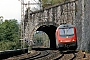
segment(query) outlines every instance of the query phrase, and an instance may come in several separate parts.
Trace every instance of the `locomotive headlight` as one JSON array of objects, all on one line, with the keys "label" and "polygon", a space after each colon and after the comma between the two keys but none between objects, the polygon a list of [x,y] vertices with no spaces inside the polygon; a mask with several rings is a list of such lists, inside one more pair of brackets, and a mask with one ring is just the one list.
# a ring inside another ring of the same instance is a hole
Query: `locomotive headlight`
[{"label": "locomotive headlight", "polygon": [[62,41],[63,40],[59,41],[62,42]]},{"label": "locomotive headlight", "polygon": [[76,40],[73,39],[72,41],[74,42]]}]

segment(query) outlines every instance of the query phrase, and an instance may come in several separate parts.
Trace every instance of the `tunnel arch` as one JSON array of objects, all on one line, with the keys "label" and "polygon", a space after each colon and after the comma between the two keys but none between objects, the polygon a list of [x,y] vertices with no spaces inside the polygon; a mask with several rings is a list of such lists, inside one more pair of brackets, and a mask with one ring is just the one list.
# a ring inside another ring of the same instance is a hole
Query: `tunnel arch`
[{"label": "tunnel arch", "polygon": [[55,35],[56,29],[58,26],[58,25],[54,23],[55,24],[53,24],[49,23],[51,24],[46,25],[48,24],[40,24],[35,27],[32,32],[31,37],[33,41],[34,32],[38,31],[42,31],[46,33],[48,36],[50,40],[50,48],[56,48],[56,40]]}]

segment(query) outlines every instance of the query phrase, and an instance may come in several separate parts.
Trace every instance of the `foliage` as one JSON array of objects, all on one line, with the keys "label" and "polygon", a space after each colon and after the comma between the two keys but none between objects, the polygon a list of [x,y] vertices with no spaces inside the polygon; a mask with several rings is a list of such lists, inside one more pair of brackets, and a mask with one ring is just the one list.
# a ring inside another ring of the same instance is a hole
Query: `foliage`
[{"label": "foliage", "polygon": [[36,43],[36,45],[45,45],[46,42],[48,45],[47,41],[49,41],[49,37],[48,36],[45,32],[39,31],[35,33],[33,38]]},{"label": "foliage", "polygon": [[[42,6],[45,8],[46,7],[53,5],[60,3],[67,1],[70,1],[68,0],[42,0]],[[40,0],[40,1],[41,1],[41,0]]]},{"label": "foliage", "polygon": [[20,33],[19,30],[19,23],[18,25],[17,20],[14,19],[10,20],[4,20],[6,21],[1,24],[0,25],[0,48],[1,46],[0,50],[14,49],[19,48],[20,48],[20,44],[19,39],[20,35],[18,34]]}]

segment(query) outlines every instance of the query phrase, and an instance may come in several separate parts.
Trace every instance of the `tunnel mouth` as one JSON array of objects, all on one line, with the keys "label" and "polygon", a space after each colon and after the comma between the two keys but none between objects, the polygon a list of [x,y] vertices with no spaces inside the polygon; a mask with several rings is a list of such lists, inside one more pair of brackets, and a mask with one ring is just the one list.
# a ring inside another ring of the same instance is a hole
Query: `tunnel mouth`
[{"label": "tunnel mouth", "polygon": [[48,25],[43,25],[39,27],[36,31],[41,31],[45,33],[45,35],[46,33],[49,39],[49,46],[51,46],[47,48],[50,49],[56,49],[56,40],[55,36],[56,28],[58,27],[51,25],[46,26]]}]

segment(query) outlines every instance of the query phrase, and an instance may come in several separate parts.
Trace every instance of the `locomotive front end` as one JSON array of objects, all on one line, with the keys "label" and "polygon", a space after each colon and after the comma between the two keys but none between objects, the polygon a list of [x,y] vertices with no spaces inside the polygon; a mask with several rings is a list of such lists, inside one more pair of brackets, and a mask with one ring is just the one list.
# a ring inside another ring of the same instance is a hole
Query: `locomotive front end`
[{"label": "locomotive front end", "polygon": [[56,43],[59,49],[62,50],[76,50],[77,46],[77,42],[76,29],[74,26],[70,25],[63,25],[59,26],[59,27],[56,32],[57,43],[56,41]]}]

